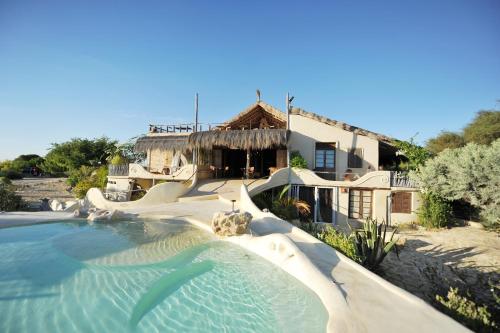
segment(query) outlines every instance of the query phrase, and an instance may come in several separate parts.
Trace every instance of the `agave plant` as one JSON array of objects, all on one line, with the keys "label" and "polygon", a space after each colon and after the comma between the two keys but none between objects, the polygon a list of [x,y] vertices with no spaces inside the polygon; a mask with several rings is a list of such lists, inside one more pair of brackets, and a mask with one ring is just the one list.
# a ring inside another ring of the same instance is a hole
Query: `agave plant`
[{"label": "agave plant", "polygon": [[399,257],[398,249],[396,243],[398,239],[394,239],[394,236],[397,229],[394,229],[390,236],[389,240],[386,241],[387,228],[387,224],[384,220],[379,224],[376,219],[372,219],[368,218],[364,224],[363,228],[354,230],[353,236],[358,254],[362,260],[362,265],[373,271],[377,269],[388,253],[394,250]]}]

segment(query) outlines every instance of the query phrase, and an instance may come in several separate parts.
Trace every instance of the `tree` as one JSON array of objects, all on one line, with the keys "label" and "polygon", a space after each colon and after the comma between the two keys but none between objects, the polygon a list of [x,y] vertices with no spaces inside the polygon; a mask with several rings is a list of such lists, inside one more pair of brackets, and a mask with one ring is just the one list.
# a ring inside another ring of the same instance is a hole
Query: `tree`
[{"label": "tree", "polygon": [[480,209],[482,218],[489,226],[497,227],[500,223],[500,172],[500,139],[494,142],[489,146],[470,143],[461,148],[444,150],[435,157],[429,160],[417,171],[410,174],[425,191],[430,191],[449,201],[458,200],[463,200]]},{"label": "tree", "polygon": [[106,165],[109,157],[114,155],[116,151],[117,141],[103,137],[94,140],[75,138],[63,143],[53,143],[49,153],[46,155],[43,167],[46,172],[53,173],[65,173],[79,168],[84,165],[96,167],[102,165]]},{"label": "tree", "polygon": [[408,141],[403,141],[395,140],[393,143],[398,150],[397,154],[406,157],[407,161],[400,164],[399,168],[409,170],[416,170],[419,166],[424,164],[426,160],[430,157],[430,153],[424,148],[418,145],[414,141],[413,137]]},{"label": "tree", "polygon": [[434,154],[437,154],[442,151],[448,148],[452,149],[461,147],[465,145],[465,141],[462,135],[458,133],[453,132],[443,131],[436,137],[428,140],[426,146],[427,150]]},{"label": "tree", "polygon": [[479,111],[473,121],[464,128],[464,137],[466,142],[474,142],[480,144],[489,144],[496,140],[496,139],[500,138],[500,111],[489,110],[487,111]]}]

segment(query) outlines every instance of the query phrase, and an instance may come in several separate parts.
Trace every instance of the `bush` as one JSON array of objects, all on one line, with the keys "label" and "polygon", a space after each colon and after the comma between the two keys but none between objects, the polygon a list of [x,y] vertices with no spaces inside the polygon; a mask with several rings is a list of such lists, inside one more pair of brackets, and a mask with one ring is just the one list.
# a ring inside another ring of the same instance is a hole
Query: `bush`
[{"label": "bush", "polygon": [[494,228],[500,226],[500,193],[498,189],[500,185],[500,139],[488,146],[471,143],[462,148],[454,149],[447,149],[438,154],[435,158],[429,160],[416,172],[410,174],[423,189],[449,201],[462,200],[481,210],[480,214],[486,226]]},{"label": "bush", "polygon": [[290,188],[289,184],[282,189],[277,199],[272,202],[272,207],[271,211],[277,216],[285,220],[290,221],[299,217],[309,215],[311,211],[310,205],[304,201],[293,199],[295,198],[288,197],[288,192]]},{"label": "bush", "polygon": [[2,181],[0,184],[0,211],[13,211],[22,209],[25,205],[21,197],[16,194],[14,188],[7,182]]},{"label": "bush", "polygon": [[72,187],[73,187],[79,182],[91,176],[95,169],[96,168],[84,165],[82,166],[81,166],[77,169],[72,170],[69,174],[67,181],[68,184]]},{"label": "bush", "polygon": [[431,192],[427,193],[422,193],[421,196],[422,200],[421,205],[417,211],[418,219],[419,224],[430,229],[447,227],[451,221],[452,208],[450,203],[446,200]]},{"label": "bush", "polygon": [[500,138],[500,111],[492,110],[485,111],[479,111],[473,121],[464,128],[464,137],[467,142],[474,142],[480,144],[489,144]]},{"label": "bush", "polygon": [[12,180],[17,179],[22,179],[23,177],[22,173],[16,170],[12,169],[2,169],[0,172],[0,177],[4,177]]},{"label": "bush", "polygon": [[330,246],[348,257],[356,262],[361,263],[362,261],[361,257],[358,254],[355,242],[353,237],[348,236],[343,233],[336,230],[333,227],[329,226],[321,232],[317,234],[317,238]]},{"label": "bush", "polygon": [[459,294],[458,288],[450,288],[447,294],[446,298],[440,295],[436,295],[436,299],[442,311],[474,331],[479,332],[493,332],[499,327],[492,319],[492,315],[488,310],[487,306],[479,306],[470,299],[470,294],[467,298]]},{"label": "bush", "polygon": [[307,162],[304,157],[302,157],[300,153],[297,151],[293,151],[295,152],[291,152],[290,161],[290,166],[293,167],[305,169],[307,168]]},{"label": "bush", "polygon": [[[77,198],[85,198],[86,194],[90,188],[98,188],[102,189],[106,186],[107,180],[107,176],[108,172],[107,167],[103,166],[91,171],[91,174],[78,180],[72,191]],[[83,168],[87,171],[87,168]]]},{"label": "bush", "polygon": [[118,165],[127,164],[129,163],[128,159],[124,157],[120,154],[115,154],[117,155],[114,155],[110,162],[111,165]]}]

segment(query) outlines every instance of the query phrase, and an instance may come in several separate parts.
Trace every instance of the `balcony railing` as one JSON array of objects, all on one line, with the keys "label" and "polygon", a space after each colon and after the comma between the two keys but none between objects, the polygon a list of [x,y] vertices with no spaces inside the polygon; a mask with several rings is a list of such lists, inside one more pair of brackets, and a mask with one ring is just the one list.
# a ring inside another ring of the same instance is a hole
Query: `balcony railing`
[{"label": "balcony railing", "polygon": [[197,131],[204,131],[211,130],[223,124],[220,123],[198,123],[197,128],[195,123],[182,123],[180,124],[171,124],[167,125],[149,124],[149,133],[190,133],[195,132],[195,127]]},{"label": "balcony railing", "polygon": [[117,165],[108,165],[108,175],[111,176],[128,176],[129,174],[129,165],[127,164],[121,164]]},{"label": "balcony railing", "polygon": [[396,171],[391,171],[390,182],[390,186],[393,187],[399,187],[416,188],[417,186],[414,181],[411,180],[406,172]]}]

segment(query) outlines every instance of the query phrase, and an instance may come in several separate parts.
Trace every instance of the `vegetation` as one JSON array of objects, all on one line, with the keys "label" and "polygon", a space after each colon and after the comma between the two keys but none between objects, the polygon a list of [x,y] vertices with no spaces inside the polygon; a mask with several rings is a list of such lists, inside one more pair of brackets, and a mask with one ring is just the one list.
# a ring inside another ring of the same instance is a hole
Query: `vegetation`
[{"label": "vegetation", "polygon": [[397,239],[394,240],[395,228],[390,236],[388,241],[386,240],[387,228],[387,224],[384,220],[379,224],[377,220],[368,218],[361,229],[355,229],[353,235],[358,255],[360,256],[362,265],[369,269],[369,270],[376,271],[381,263],[389,252],[395,250],[398,255],[398,250],[396,245]]},{"label": "vegetation", "polygon": [[488,145],[500,138],[500,111],[492,110],[486,111],[481,111],[477,113],[473,121],[464,128],[463,133],[464,138],[467,143],[473,142],[479,144]]},{"label": "vegetation", "polygon": [[297,151],[293,151],[292,153],[291,151],[290,162],[291,167],[301,168],[306,169],[307,167],[307,162],[303,156]]},{"label": "vegetation", "polygon": [[422,203],[420,207],[417,212],[419,224],[430,229],[446,227],[450,223],[451,219],[452,208],[450,203],[446,200],[435,194],[431,192],[421,194]]},{"label": "vegetation", "polygon": [[328,225],[322,232],[316,234],[317,238],[356,262],[362,263],[362,259],[359,255],[353,237],[348,236]]},{"label": "vegetation", "polygon": [[422,147],[418,145],[414,142],[414,138],[410,138],[410,141],[403,141],[395,140],[394,145],[398,150],[398,155],[403,155],[407,160],[399,165],[399,169],[404,170],[416,170],[420,165],[424,164],[427,159],[431,156],[429,151]]},{"label": "vegetation", "polygon": [[13,211],[22,209],[25,205],[21,197],[16,194],[14,188],[11,184],[10,179],[1,177],[0,180],[0,211]]},{"label": "vegetation", "polygon": [[471,329],[477,332],[493,332],[500,328],[498,326],[492,319],[492,313],[488,310],[487,306],[480,306],[471,300],[469,295],[466,297],[459,294],[458,288],[450,288],[446,296],[436,295],[436,299],[442,311]]},{"label": "vegetation", "polygon": [[500,139],[488,146],[469,143],[464,147],[456,149],[449,149],[442,152],[434,158],[430,160],[417,172],[411,175],[425,191],[431,192],[447,201],[463,200],[479,210],[485,226],[497,228],[500,224],[500,187]]},{"label": "vegetation", "polygon": [[107,172],[108,174],[107,166],[102,166],[94,170],[91,168],[92,170],[88,176],[84,173],[89,171],[88,167],[83,166],[80,170],[83,169],[81,172],[81,177],[74,186],[73,191],[74,195],[78,198],[84,198],[86,194],[89,189],[94,187],[103,189],[106,185],[107,179]]},{"label": "vegetation", "polygon": [[117,147],[117,142],[104,137],[93,140],[87,139],[75,138],[63,143],[54,143],[45,158],[43,166],[44,170],[52,174],[64,174],[79,169],[82,165],[96,167],[107,164],[108,159],[116,153]]},{"label": "vegetation", "polygon": [[27,174],[31,172],[31,168],[36,167],[41,172],[44,159],[38,155],[34,154],[30,154],[28,155],[21,155],[13,160],[7,160],[0,162],[0,177],[6,177],[10,179],[21,179],[23,176],[23,174]]},{"label": "vegetation", "polygon": [[311,213],[310,205],[304,201],[299,200],[289,197],[288,194],[290,188],[289,184],[282,189],[282,190],[278,196],[278,198],[273,201],[271,211],[277,216],[285,220],[289,221],[297,218],[301,215],[307,215]]},{"label": "vegetation", "polygon": [[451,132],[447,131],[442,131],[437,137],[429,139],[426,145],[426,149],[435,155],[446,149],[453,149],[463,147],[465,144],[465,140],[462,134],[460,133]]}]

